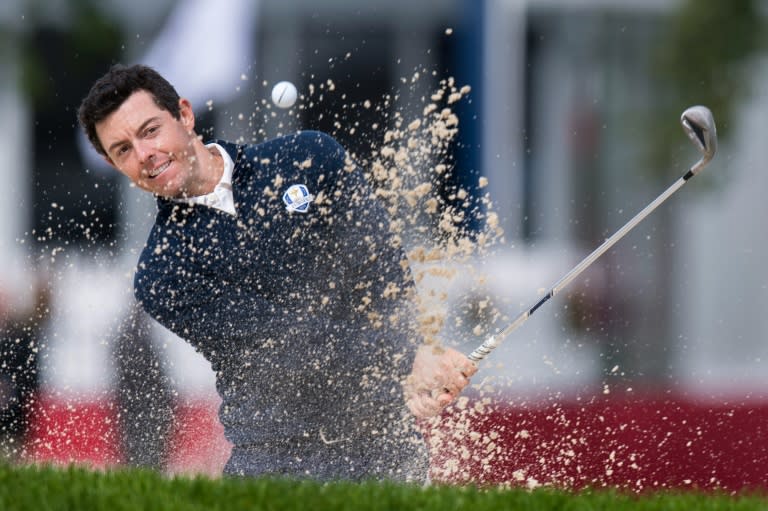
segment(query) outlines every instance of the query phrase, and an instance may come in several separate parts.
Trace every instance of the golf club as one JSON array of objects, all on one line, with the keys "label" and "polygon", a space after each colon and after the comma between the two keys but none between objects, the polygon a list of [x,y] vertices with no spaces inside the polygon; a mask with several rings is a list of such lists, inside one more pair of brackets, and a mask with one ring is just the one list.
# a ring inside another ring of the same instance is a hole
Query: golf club
[{"label": "golf club", "polygon": [[502,330],[489,337],[467,357],[474,362],[478,362],[483,359],[494,349],[512,332],[520,326],[540,307],[551,298],[557,294],[604,253],[679,189],[710,162],[717,149],[717,141],[716,126],[711,112],[706,106],[694,106],[685,110],[681,116],[681,123],[686,133],[703,154],[700,160],[695,164],[679,179],[577,265],[554,285],[545,296],[527,310],[521,313],[518,317]]}]

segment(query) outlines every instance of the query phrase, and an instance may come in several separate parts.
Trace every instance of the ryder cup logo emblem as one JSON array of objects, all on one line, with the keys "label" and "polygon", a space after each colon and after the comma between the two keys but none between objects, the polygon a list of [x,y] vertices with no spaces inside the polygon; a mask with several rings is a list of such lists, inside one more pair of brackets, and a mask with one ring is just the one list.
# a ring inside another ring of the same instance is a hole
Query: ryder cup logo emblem
[{"label": "ryder cup logo emblem", "polygon": [[307,212],[310,203],[314,200],[314,196],[310,194],[306,186],[302,184],[297,184],[289,187],[287,191],[283,195],[283,200],[286,205],[286,209],[291,212]]}]

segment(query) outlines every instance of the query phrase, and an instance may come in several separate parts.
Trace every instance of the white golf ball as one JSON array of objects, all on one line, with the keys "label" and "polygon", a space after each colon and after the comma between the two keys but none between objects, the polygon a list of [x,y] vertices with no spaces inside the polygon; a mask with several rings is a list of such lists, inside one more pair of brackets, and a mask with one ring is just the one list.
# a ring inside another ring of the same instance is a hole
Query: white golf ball
[{"label": "white golf ball", "polygon": [[272,90],[271,95],[272,100],[275,105],[281,108],[291,108],[295,103],[298,95],[296,87],[290,81],[282,81],[275,84]]}]

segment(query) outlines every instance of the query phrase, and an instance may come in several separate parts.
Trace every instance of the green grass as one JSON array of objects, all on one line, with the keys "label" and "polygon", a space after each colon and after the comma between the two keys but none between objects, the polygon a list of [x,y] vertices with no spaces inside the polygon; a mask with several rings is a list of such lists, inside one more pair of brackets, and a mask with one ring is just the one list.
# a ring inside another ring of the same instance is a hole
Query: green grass
[{"label": "green grass", "polygon": [[344,483],[320,484],[315,482],[265,479],[249,480],[167,477],[151,472],[125,469],[96,472],[81,468],[23,467],[0,466],[0,510],[87,510],[91,511],[152,510],[315,510],[319,511],[370,510],[431,510],[440,511],[463,510],[561,510],[566,511],[613,510],[768,510],[768,498],[751,495],[732,496],[689,492],[673,493],[669,492],[638,495],[605,490],[574,492],[541,489],[537,490],[435,486],[424,488],[414,486],[376,483]]}]

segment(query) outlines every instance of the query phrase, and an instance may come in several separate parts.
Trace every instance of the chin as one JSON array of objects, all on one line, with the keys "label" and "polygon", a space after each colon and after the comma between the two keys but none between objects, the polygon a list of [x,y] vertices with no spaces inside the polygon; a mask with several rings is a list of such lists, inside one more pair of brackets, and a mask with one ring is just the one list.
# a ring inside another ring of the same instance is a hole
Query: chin
[{"label": "chin", "polygon": [[170,199],[181,199],[185,197],[180,191],[172,189],[164,188],[163,189],[155,192],[158,195]]},{"label": "chin", "polygon": [[[155,186],[153,186],[153,193],[160,196],[168,198],[180,198],[182,195],[182,187],[173,179],[165,181],[164,183],[150,183]],[[162,175],[158,177],[163,177]]]}]

